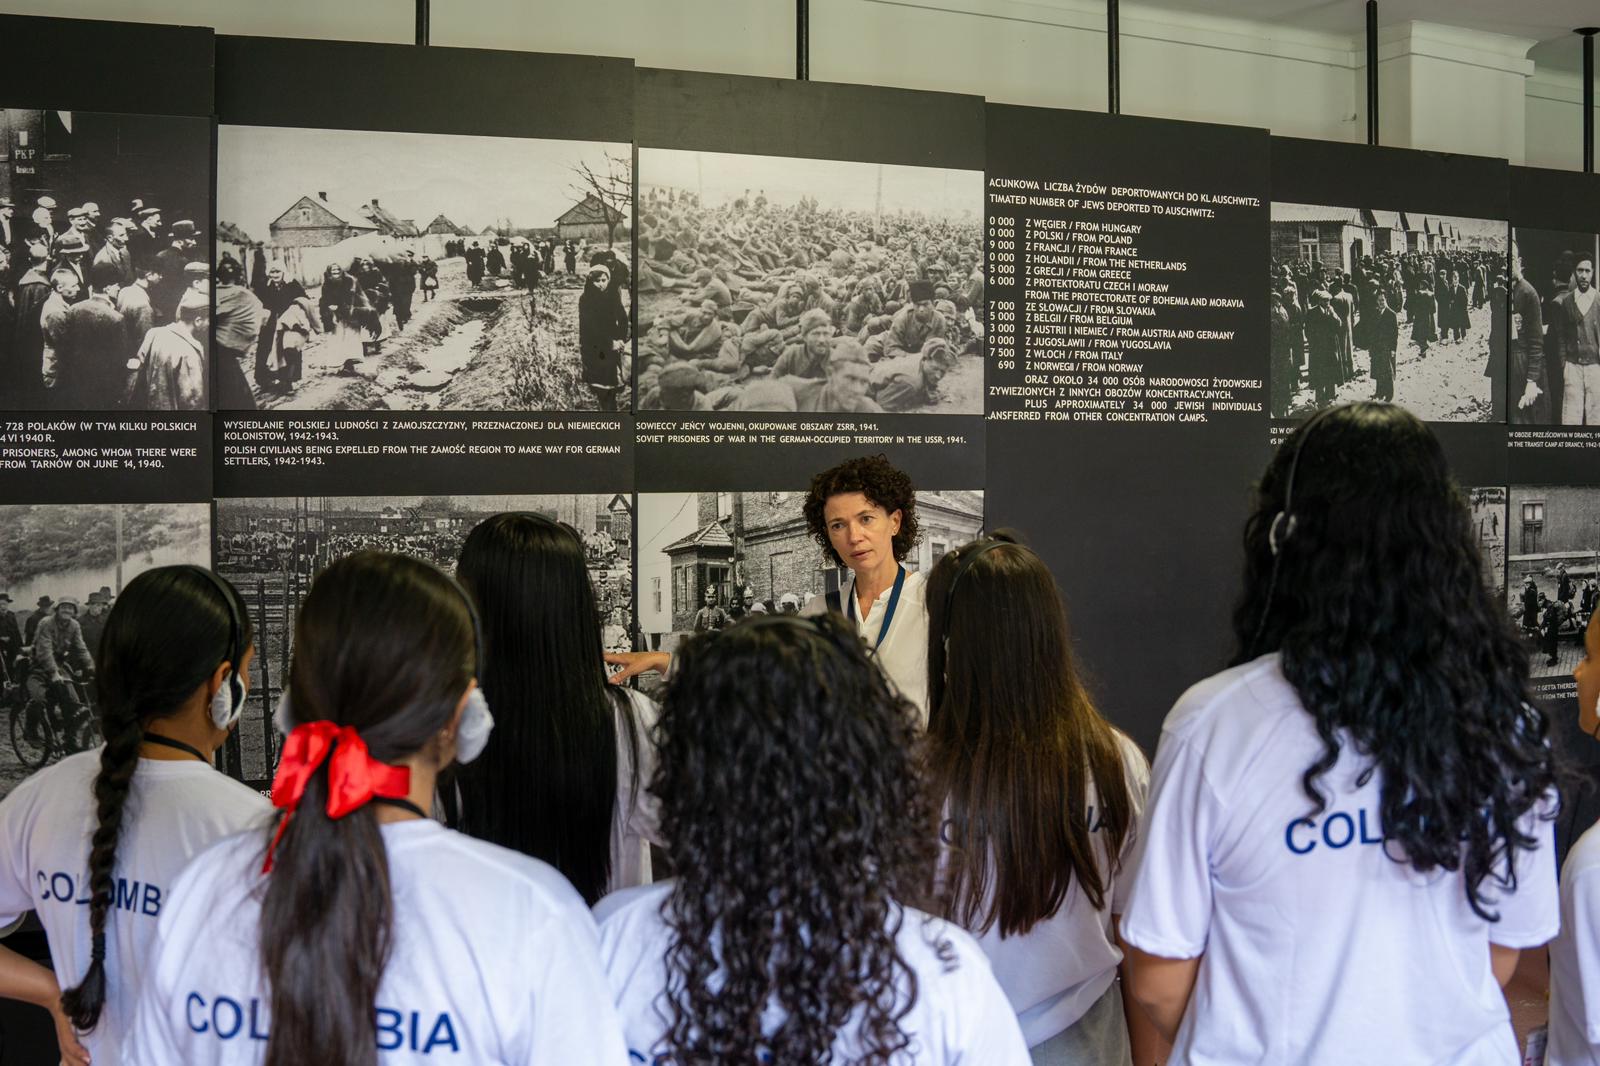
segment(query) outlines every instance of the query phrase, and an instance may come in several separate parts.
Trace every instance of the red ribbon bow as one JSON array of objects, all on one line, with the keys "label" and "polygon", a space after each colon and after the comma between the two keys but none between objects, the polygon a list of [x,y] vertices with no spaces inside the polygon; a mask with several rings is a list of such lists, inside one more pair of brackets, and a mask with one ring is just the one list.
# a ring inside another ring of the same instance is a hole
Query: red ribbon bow
[{"label": "red ribbon bow", "polygon": [[266,854],[262,873],[271,871],[274,852],[288,824],[298,808],[310,778],[325,761],[329,763],[326,814],[336,820],[366,805],[375,798],[405,798],[410,792],[410,768],[382,763],[371,756],[366,744],[354,728],[323,720],[297,725],[288,736],[272,786],[272,803],[285,812]]}]

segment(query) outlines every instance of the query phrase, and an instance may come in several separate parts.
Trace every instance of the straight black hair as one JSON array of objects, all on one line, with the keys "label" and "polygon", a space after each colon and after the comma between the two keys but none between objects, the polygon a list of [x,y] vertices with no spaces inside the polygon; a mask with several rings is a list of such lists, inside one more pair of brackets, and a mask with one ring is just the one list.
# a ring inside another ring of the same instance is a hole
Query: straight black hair
[{"label": "straight black hair", "polygon": [[581,539],[572,528],[533,513],[502,513],[479,522],[463,544],[456,574],[479,607],[488,664],[479,681],[496,715],[496,731],[482,756],[460,771],[464,829],[472,835],[540,859],[557,868],[591,906],[605,893],[610,877],[610,840],[617,802],[620,721],[636,794],[639,741],[636,723],[621,692],[606,681],[600,619]]},{"label": "straight black hair", "polygon": [[89,862],[91,963],[79,984],[62,992],[62,1009],[80,1032],[97,1026],[106,1000],[108,977],[105,960],[106,924],[114,900],[116,855],[127,801],[137,767],[142,736],[150,722],[172,716],[210,680],[219,665],[230,658],[234,636],[240,649],[249,647],[252,636],[248,613],[240,613],[243,632],[235,635],[232,611],[216,582],[220,582],[238,605],[237,591],[223,579],[193,566],[168,566],[148,570],[134,577],[117,597],[107,619],[97,648],[91,649],[98,672],[98,706],[105,743],[93,789],[97,810]]},{"label": "straight black hair", "polygon": [[[259,932],[260,953],[270,987],[272,1022],[264,1057],[265,1066],[374,1066],[378,1060],[375,998],[391,949],[393,912],[387,857],[376,814],[370,804],[336,820],[327,816],[329,769],[326,761],[310,776],[300,805],[282,832],[265,885]],[[360,552],[332,563],[314,582],[297,616],[289,690],[297,722],[325,721],[357,729],[374,759],[392,763],[425,749],[449,723],[477,670],[473,619],[461,589],[439,569],[414,558],[381,552]]]}]

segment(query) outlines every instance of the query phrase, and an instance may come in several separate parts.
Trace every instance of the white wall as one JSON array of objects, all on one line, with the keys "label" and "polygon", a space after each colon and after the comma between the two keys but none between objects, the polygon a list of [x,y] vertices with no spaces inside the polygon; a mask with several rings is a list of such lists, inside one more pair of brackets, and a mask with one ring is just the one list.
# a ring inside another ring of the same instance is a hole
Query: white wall
[{"label": "white wall", "polygon": [[[827,80],[971,93],[1002,102],[1099,110],[1106,104],[1104,0],[812,0],[812,77]],[[1364,51],[1360,38],[1128,4],[1122,6],[1122,88],[1124,113],[1264,127],[1281,135],[1352,141],[1364,139]],[[1534,75],[1526,40],[1421,22],[1385,29],[1380,66],[1383,144],[1473,153],[1574,169],[1579,165],[1576,79]],[[644,65],[781,77],[794,73],[794,0],[433,0],[433,44],[629,56]],[[211,25],[223,32],[409,43],[414,29],[414,0],[0,0],[4,12]]]},{"label": "white wall", "polygon": [[[1582,92],[1579,78],[1570,74],[1539,72],[1527,85],[1525,114],[1527,165],[1560,169],[1579,170],[1582,164]],[[1595,112],[1596,123],[1600,126],[1600,107]]]}]

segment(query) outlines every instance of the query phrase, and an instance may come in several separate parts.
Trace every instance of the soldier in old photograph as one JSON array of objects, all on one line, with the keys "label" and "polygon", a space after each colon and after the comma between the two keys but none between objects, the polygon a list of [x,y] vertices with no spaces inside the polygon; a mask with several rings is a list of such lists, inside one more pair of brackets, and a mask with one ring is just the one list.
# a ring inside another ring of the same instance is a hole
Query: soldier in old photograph
[{"label": "soldier in old photograph", "polygon": [[[982,410],[982,306],[980,184],[970,183],[966,172],[827,161],[653,150],[641,154],[639,383],[641,408],[745,411],[927,412],[974,413]],[[827,386],[833,354],[842,343],[866,356],[866,389],[860,397]],[[683,364],[696,368],[701,383],[691,396],[662,381],[684,382]],[[971,184],[971,204],[960,194]]]}]

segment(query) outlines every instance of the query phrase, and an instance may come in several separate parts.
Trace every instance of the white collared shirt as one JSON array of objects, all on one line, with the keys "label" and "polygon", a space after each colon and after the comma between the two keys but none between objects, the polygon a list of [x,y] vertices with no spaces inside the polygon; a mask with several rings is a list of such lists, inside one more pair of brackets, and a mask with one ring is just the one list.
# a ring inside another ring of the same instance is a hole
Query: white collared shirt
[{"label": "white collared shirt", "polygon": [[[850,571],[840,590],[840,602],[856,625],[857,631],[870,648],[876,647],[874,658],[896,689],[916,706],[920,725],[925,729],[928,719],[928,685],[927,668],[928,618],[926,602],[926,580],[921,573],[908,570],[889,630],[880,646],[878,640],[893,591],[893,584],[881,592],[865,615],[861,616],[858,603],[852,608],[855,578]],[[809,599],[801,613],[808,616],[820,615],[828,610],[826,596],[816,595]]]}]

